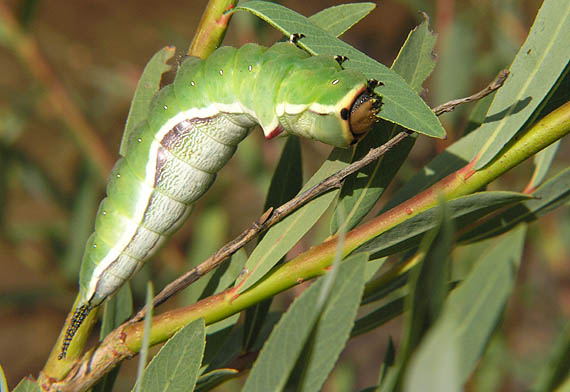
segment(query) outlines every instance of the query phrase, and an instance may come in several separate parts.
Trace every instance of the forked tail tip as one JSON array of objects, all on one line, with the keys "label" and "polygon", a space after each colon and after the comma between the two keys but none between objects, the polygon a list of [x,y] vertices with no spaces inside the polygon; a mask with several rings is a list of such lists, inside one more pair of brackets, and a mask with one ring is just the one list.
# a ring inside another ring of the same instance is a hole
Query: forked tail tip
[{"label": "forked tail tip", "polygon": [[86,304],[80,306],[75,309],[72,319],[64,337],[60,354],[58,356],[58,360],[62,360],[66,357],[67,351],[75,334],[91,310],[91,306]]}]

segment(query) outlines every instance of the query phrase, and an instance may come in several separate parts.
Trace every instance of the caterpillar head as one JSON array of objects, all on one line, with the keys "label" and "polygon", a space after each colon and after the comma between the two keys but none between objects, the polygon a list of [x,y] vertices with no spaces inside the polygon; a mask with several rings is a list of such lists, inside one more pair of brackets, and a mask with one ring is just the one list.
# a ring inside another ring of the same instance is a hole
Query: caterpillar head
[{"label": "caterpillar head", "polygon": [[373,79],[368,80],[368,81],[366,90],[360,93],[352,103],[350,109],[345,108],[341,109],[340,115],[343,120],[348,122],[349,128],[352,135],[354,137],[351,144],[358,142],[371,128],[374,123],[378,121],[376,115],[379,111],[382,104],[382,98],[374,93],[374,88],[379,85],[379,82]]},{"label": "caterpillar head", "polygon": [[[372,127],[377,120],[376,114],[379,112],[383,98],[374,92],[374,88],[380,84],[374,80],[367,81],[362,74],[349,70],[340,70],[331,75],[320,83],[320,87],[307,91],[296,89],[295,94],[290,94],[288,102],[278,108],[279,121],[283,129],[288,133],[310,138],[337,147],[347,147],[361,140]],[[313,101],[307,104],[307,97],[311,97]],[[324,79],[319,74],[318,79]]]}]

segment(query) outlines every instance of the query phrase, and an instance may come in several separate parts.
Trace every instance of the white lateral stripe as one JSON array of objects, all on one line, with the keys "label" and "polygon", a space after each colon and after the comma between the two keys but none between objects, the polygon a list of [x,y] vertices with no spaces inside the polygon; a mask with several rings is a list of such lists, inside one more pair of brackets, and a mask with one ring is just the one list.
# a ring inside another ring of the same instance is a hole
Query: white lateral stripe
[{"label": "white lateral stripe", "polygon": [[322,114],[328,114],[336,112],[339,109],[334,105],[323,105],[318,103],[306,104],[292,104],[285,102],[286,103],[276,104],[276,112],[277,116],[282,116],[285,114],[296,115],[308,110],[315,113]]},{"label": "white lateral stripe", "polygon": [[[132,221],[142,221],[154,188],[148,186],[144,195],[138,199],[133,219],[129,219],[130,222],[129,229],[124,232],[117,241],[115,246],[111,248],[106,256],[102,259],[93,272],[87,292],[87,299],[91,299],[95,294],[98,282],[107,268],[114,262],[128,245],[132,239],[139,226]],[[207,118],[212,117],[220,113],[217,107],[222,107],[224,113],[246,113],[256,118],[255,113],[251,110],[242,106],[239,101],[233,104],[225,105],[213,104],[205,108],[200,109],[194,108],[177,113],[164,124],[155,135],[155,139],[159,141],[176,125],[185,120],[196,118]],[[145,171],[145,177],[143,183],[148,184],[154,184],[154,180],[156,172],[156,162],[158,153],[159,143],[152,143],[149,153],[149,157]]]},{"label": "white lateral stripe", "polygon": [[145,186],[145,194],[137,200],[137,202],[133,219],[128,219],[129,225],[128,229],[120,236],[115,245],[110,249],[108,253],[99,263],[93,272],[92,278],[90,281],[87,298],[91,299],[95,294],[97,283],[107,268],[115,261],[130,242],[138,229],[138,225],[134,221],[142,221],[145,212],[154,189]]}]

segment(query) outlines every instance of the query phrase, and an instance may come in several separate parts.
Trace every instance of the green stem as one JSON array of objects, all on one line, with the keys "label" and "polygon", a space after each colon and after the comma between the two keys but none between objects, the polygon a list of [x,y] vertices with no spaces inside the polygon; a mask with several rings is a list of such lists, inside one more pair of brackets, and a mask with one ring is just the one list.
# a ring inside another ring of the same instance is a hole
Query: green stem
[{"label": "green stem", "polygon": [[223,39],[227,29],[229,22],[231,18],[231,14],[225,13],[237,5],[238,0],[210,0],[203,14],[195,36],[188,51],[188,55],[199,57],[203,59],[207,57],[219,46]]}]

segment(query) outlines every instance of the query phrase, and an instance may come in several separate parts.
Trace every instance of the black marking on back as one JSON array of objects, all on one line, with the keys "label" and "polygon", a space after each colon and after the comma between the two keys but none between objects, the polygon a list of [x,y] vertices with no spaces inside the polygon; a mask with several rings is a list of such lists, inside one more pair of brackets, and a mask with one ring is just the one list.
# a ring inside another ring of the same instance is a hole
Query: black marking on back
[{"label": "black marking on back", "polygon": [[334,55],[334,60],[344,69],[342,66],[343,66],[343,63],[349,60],[348,57],[347,57],[343,55],[336,55],[335,57]]},{"label": "black marking on back", "polygon": [[92,308],[87,304],[76,308],[74,313],[70,324],[66,332],[63,342],[61,351],[58,356],[58,360],[65,359],[67,352],[73,338]]},{"label": "black marking on back", "polygon": [[385,84],[375,79],[368,79],[367,83],[368,87],[369,90],[372,91],[377,87],[382,86]]},{"label": "black marking on back", "polygon": [[301,33],[294,33],[289,36],[289,42],[293,43],[293,44],[297,45],[297,42],[301,39],[305,37],[305,35]]}]

